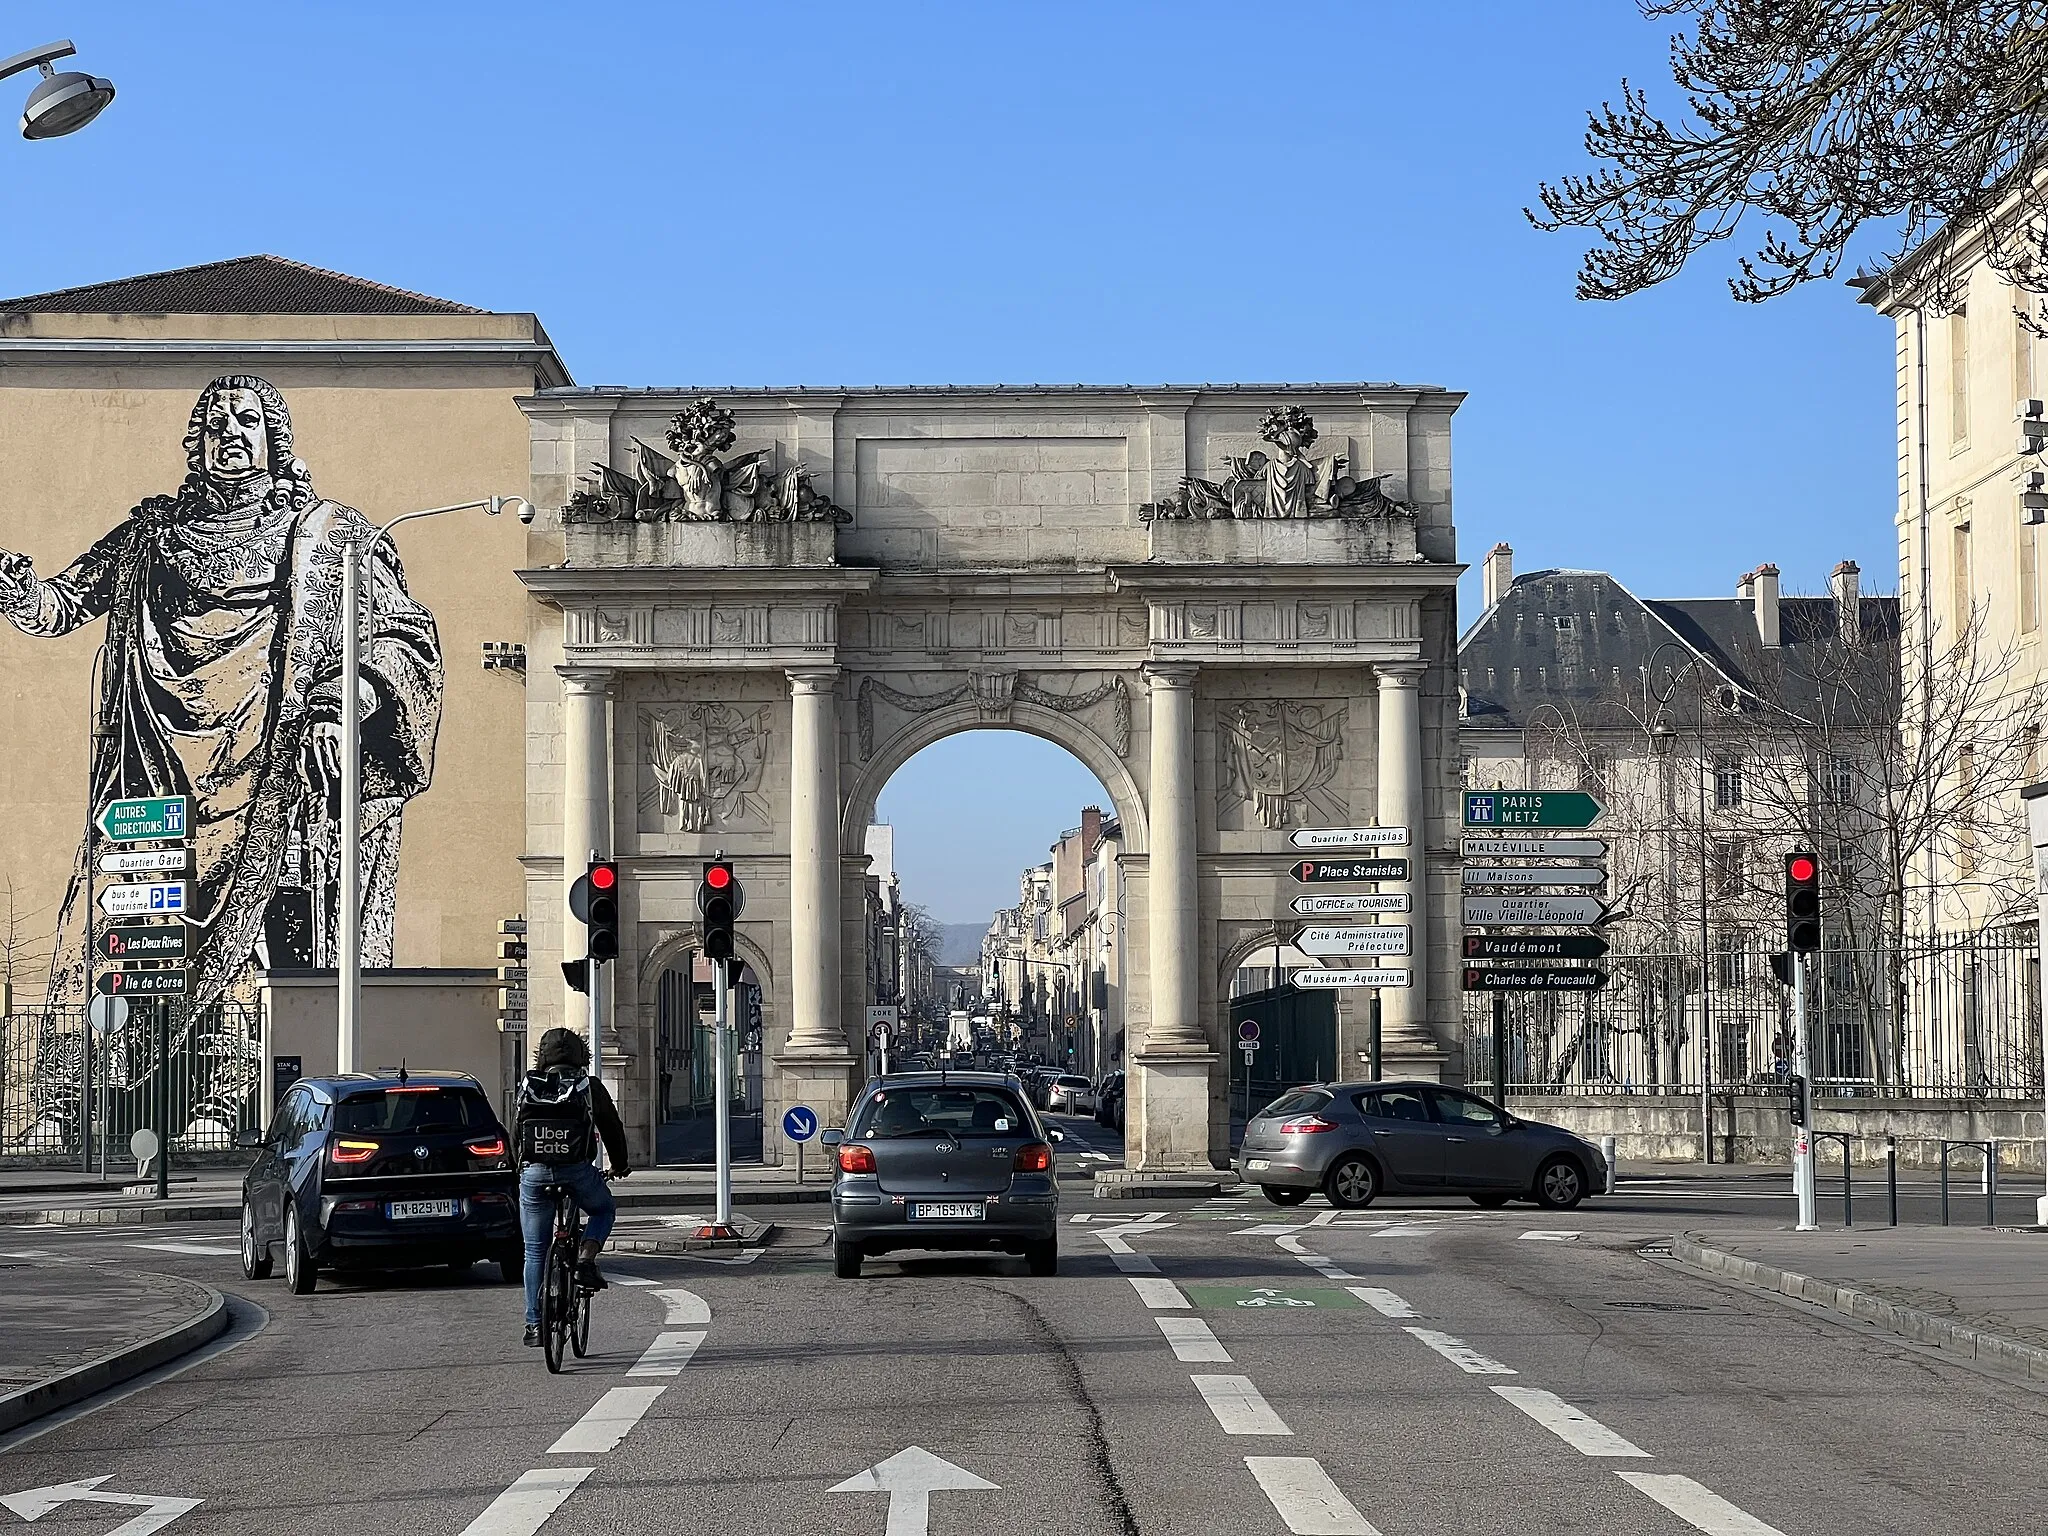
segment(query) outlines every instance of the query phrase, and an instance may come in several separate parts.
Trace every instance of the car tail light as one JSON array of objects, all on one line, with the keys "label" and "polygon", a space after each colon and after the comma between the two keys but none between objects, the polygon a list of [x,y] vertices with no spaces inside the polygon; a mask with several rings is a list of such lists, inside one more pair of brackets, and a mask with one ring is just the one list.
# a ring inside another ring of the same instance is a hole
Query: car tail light
[{"label": "car tail light", "polygon": [[1052,1166],[1053,1155],[1051,1146],[1046,1143],[1029,1143],[1018,1148],[1013,1161],[1013,1170],[1025,1172],[1047,1172]]},{"label": "car tail light", "polygon": [[503,1194],[485,1192],[468,1197],[472,1205],[490,1204],[495,1205],[509,1205],[509,1197]]},{"label": "car tail light", "polygon": [[375,1211],[381,1203],[374,1199],[352,1199],[337,1202],[333,1207],[333,1211],[337,1213]]},{"label": "car tail light", "polygon": [[380,1150],[380,1144],[376,1142],[353,1140],[337,1140],[331,1150],[332,1161],[338,1164],[356,1164],[366,1162]]},{"label": "car tail light", "polygon": [[1320,1133],[1335,1129],[1335,1124],[1314,1114],[1283,1122],[1279,1129],[1283,1135]]},{"label": "car tail light", "polygon": [[871,1147],[856,1143],[847,1143],[840,1147],[838,1153],[838,1166],[842,1172],[857,1174],[873,1174],[878,1171],[875,1157]]},{"label": "car tail light", "polygon": [[466,1149],[471,1155],[481,1158],[502,1158],[506,1151],[506,1142],[502,1136],[492,1138],[472,1140],[465,1143]]}]

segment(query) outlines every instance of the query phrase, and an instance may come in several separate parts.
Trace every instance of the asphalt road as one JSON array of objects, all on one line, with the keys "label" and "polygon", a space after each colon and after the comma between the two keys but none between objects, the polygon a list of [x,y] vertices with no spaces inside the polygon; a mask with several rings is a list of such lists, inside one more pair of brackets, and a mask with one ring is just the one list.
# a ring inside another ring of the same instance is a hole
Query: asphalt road
[{"label": "asphalt road", "polygon": [[[238,1301],[238,1340],[172,1376],[0,1445],[0,1495],[99,1477],[98,1492],[200,1500],[162,1530],[188,1533],[556,1533],[913,1536],[917,1501],[860,1484],[894,1479],[959,1484],[929,1494],[929,1532],[1028,1536],[1320,1532],[1770,1536],[2041,1532],[2048,1397],[1973,1372],[1888,1336],[1679,1270],[1654,1253],[1659,1238],[1712,1217],[1782,1218],[1782,1205],[1736,1174],[1597,1201],[1571,1214],[1396,1200],[1359,1213],[1276,1209],[1255,1196],[1195,1203],[1067,1201],[1060,1275],[1036,1280],[1010,1259],[884,1258],[854,1283],[830,1277],[819,1207],[777,1207],[786,1242],[748,1263],[620,1255],[597,1305],[592,1357],[554,1378],[519,1340],[519,1295],[485,1269],[322,1286],[311,1298],[241,1279],[229,1227],[4,1231],[0,1250],[194,1275]],[[138,1507],[69,1502],[40,1517],[36,1531],[108,1536]]]}]

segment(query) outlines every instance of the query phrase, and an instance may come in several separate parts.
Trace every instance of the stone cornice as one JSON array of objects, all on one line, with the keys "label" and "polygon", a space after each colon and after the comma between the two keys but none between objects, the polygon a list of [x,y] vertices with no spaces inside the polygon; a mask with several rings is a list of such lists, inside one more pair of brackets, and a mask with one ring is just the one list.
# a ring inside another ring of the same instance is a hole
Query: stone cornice
[{"label": "stone cornice", "polygon": [[1409,591],[1451,590],[1469,566],[1418,561],[1412,564],[1369,566],[1305,565],[1251,565],[1117,566],[1107,572],[1113,590],[1141,596],[1235,600],[1301,590],[1366,592],[1391,588]]},{"label": "stone cornice", "polygon": [[558,355],[544,340],[483,338],[448,340],[412,338],[334,339],[164,338],[75,338],[23,337],[0,339],[0,367],[104,361],[218,362],[222,357],[358,364],[465,366],[524,365],[540,373],[564,377]]},{"label": "stone cornice", "polygon": [[821,605],[839,605],[852,596],[868,592],[875,584],[880,572],[870,568],[841,566],[772,568],[618,566],[614,567],[550,567],[523,569],[515,573],[531,593],[560,605],[580,600],[597,601],[628,599],[716,599],[728,602],[784,597]]}]

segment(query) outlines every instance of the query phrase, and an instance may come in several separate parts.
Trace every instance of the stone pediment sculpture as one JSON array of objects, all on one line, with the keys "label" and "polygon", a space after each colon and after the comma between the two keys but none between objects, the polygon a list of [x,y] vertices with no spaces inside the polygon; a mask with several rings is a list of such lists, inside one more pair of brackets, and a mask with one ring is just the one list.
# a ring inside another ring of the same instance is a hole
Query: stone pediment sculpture
[{"label": "stone pediment sculpture", "polygon": [[734,416],[711,398],[700,398],[672,417],[664,438],[674,457],[631,438],[629,468],[598,464],[562,510],[565,523],[646,522],[851,522],[851,515],[818,492],[807,469],[774,467],[774,449],[765,449],[725,458],[736,441]]},{"label": "stone pediment sculpture", "polygon": [[1348,455],[1311,456],[1307,452],[1319,435],[1311,417],[1300,405],[1270,410],[1260,421],[1260,437],[1275,448],[1272,456],[1257,450],[1243,457],[1226,456],[1231,472],[1220,482],[1185,475],[1176,491],[1138,508],[1141,520],[1273,519],[1414,517],[1413,508],[1384,494],[1377,476],[1361,480],[1350,476]]}]

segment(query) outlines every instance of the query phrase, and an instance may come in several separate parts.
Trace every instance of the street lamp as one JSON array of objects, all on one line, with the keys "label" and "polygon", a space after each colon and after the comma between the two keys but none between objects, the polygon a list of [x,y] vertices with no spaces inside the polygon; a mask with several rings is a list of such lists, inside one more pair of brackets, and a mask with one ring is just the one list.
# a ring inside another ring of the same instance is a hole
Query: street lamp
[{"label": "street lamp", "polygon": [[[1676,743],[1676,731],[1664,718],[1664,710],[1671,704],[1681,678],[1690,673],[1694,681],[1698,759],[1699,841],[1697,867],[1699,886],[1699,951],[1701,970],[1700,1049],[1703,1162],[1713,1163],[1711,1106],[1712,1056],[1713,1052],[1706,840],[1707,836],[1707,778],[1705,680],[1702,655],[1675,641],[1665,641],[1652,651],[1646,671],[1646,687],[1659,709],[1650,730],[1653,752],[1668,759]],[[1660,688],[1658,680],[1659,659],[1667,649],[1684,654],[1684,664],[1671,672]]]},{"label": "street lamp", "polygon": [[524,497],[491,497],[405,513],[344,545],[342,562],[342,673],[340,683],[342,743],[342,765],[337,975],[338,979],[337,1073],[356,1071],[361,1037],[361,925],[360,892],[362,755],[359,696],[362,632],[374,625],[374,586],[365,601],[361,578],[362,567],[373,549],[404,522],[454,512],[478,509],[493,517],[514,506],[522,523],[531,523],[535,510]]},{"label": "street lamp", "polygon": [[108,79],[78,72],[55,72],[52,62],[76,53],[70,40],[63,40],[0,60],[0,79],[38,67],[43,77],[28,96],[21,122],[22,137],[34,141],[67,135],[90,123],[115,97],[115,88]]}]

